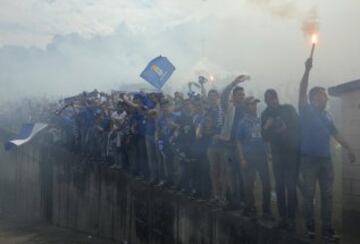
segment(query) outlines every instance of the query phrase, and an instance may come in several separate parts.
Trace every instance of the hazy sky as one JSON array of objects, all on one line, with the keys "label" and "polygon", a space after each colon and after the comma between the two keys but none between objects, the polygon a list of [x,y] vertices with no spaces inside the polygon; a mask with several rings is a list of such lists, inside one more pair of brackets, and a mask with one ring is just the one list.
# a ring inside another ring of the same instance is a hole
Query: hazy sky
[{"label": "hazy sky", "polygon": [[149,60],[161,54],[169,58],[175,65],[177,69],[165,88],[181,87],[198,74],[205,71],[217,78],[213,85],[219,88],[224,86],[223,78],[229,79],[242,72],[250,74],[252,78],[248,85],[249,89],[260,92],[269,87],[279,87],[288,91],[289,98],[297,85],[303,71],[303,64],[310,51],[310,42],[301,29],[303,21],[310,16],[318,18],[320,25],[320,42],[315,53],[314,67],[311,79],[313,84],[329,86],[354,79],[360,78],[360,32],[358,26],[360,22],[360,0],[181,0],[10,0],[0,0],[0,72],[1,96],[54,94],[65,95],[96,88],[103,90],[144,83],[138,76]]}]

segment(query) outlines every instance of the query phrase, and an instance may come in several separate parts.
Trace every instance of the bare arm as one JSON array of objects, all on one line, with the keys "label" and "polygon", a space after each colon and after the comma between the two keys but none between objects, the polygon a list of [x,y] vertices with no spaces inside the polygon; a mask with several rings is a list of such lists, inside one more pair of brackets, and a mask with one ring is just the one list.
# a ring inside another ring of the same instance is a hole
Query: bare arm
[{"label": "bare arm", "polygon": [[340,133],[337,133],[333,136],[336,141],[344,148],[348,151],[348,156],[351,163],[354,163],[356,159],[355,153],[353,151],[345,139]]},{"label": "bare arm", "polygon": [[239,76],[227,86],[225,88],[222,93],[221,98],[221,105],[224,111],[227,111],[230,95],[232,89],[240,83],[244,82],[244,81],[249,79],[250,77],[246,75],[241,75]]},{"label": "bare arm", "polygon": [[237,149],[240,163],[240,167],[243,168],[247,165],[247,163],[244,153],[242,145],[239,141],[237,144]]},{"label": "bare arm", "polygon": [[207,96],[207,94],[204,83],[200,83],[201,87],[201,96],[204,100]]},{"label": "bare arm", "polygon": [[72,105],[71,104],[67,104],[60,109],[60,110],[55,112],[56,115],[61,115],[64,110],[68,107]]},{"label": "bare arm", "polygon": [[203,125],[201,124],[197,126],[196,129],[196,137],[197,139],[201,139],[203,136]]},{"label": "bare arm", "polygon": [[139,110],[142,108],[137,104],[136,104],[131,101],[127,99],[124,99],[124,102],[131,107],[135,109]]},{"label": "bare arm", "polygon": [[303,107],[308,103],[308,99],[307,94],[309,79],[310,71],[312,67],[312,58],[308,58],[305,63],[305,71],[302,78],[300,83],[299,96],[299,102],[298,107],[299,105],[299,110]]},{"label": "bare arm", "polygon": [[270,138],[270,132],[269,130],[270,128],[273,124],[273,120],[272,118],[268,116],[263,112],[261,115],[261,124],[262,122],[261,130],[261,134],[264,140],[264,141],[268,142]]},{"label": "bare arm", "polygon": [[271,149],[271,145],[270,143],[266,143],[267,147],[266,145],[266,152],[268,163],[271,162],[272,162],[273,159]]},{"label": "bare arm", "polygon": [[156,142],[160,139],[160,129],[158,119],[156,122],[156,126],[155,131],[154,138]]}]

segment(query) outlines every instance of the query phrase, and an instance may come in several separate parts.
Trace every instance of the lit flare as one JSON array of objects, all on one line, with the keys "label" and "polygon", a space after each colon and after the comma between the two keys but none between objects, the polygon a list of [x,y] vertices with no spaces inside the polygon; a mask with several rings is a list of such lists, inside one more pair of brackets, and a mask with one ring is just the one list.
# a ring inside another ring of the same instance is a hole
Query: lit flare
[{"label": "lit flare", "polygon": [[316,44],[317,46],[318,41],[318,37],[316,33],[314,33],[311,38],[312,40],[312,48],[310,54],[310,58],[313,58],[314,53],[315,49]]},{"label": "lit flare", "polygon": [[313,33],[315,34],[312,34],[312,38],[311,36],[312,42],[313,44],[317,44],[318,42],[318,38],[317,34]]}]

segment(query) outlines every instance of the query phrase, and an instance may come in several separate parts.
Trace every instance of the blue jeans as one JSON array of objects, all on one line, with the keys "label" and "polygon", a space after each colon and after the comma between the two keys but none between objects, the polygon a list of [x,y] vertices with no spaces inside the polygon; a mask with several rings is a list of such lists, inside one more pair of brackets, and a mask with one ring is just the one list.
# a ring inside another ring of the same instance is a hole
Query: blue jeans
[{"label": "blue jeans", "polygon": [[255,200],[254,191],[256,179],[256,174],[258,173],[260,177],[262,185],[262,209],[264,214],[271,214],[271,186],[270,179],[269,168],[267,160],[265,153],[253,153],[249,154],[244,154],[248,164],[246,166],[243,171],[244,179],[245,191],[245,195],[246,209],[248,210],[255,209]]},{"label": "blue jeans", "polygon": [[300,166],[300,170],[301,178],[303,186],[304,204],[305,221],[308,229],[313,229],[315,225],[314,214],[314,200],[316,185],[317,180],[319,183],[321,198],[321,207],[322,229],[325,230],[332,228],[332,215],[333,193],[333,183],[334,177],[333,166],[330,158],[317,157],[307,156],[302,156]]}]

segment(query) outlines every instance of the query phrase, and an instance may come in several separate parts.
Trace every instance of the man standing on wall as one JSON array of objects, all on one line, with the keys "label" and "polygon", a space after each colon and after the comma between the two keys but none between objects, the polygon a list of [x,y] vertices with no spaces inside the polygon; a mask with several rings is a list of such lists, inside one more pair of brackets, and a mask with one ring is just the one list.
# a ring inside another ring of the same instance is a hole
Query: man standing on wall
[{"label": "man standing on wall", "polygon": [[299,127],[298,116],[295,109],[292,105],[284,104],[280,104],[277,93],[274,89],[268,89],[265,93],[265,100],[267,107],[261,115],[262,127],[262,135],[265,141],[270,144],[274,176],[278,210],[280,218],[279,227],[288,229],[289,231],[293,231],[295,226],[295,218],[297,202],[296,191],[296,186],[298,177],[299,155]]},{"label": "man standing on wall", "polygon": [[213,193],[213,202],[218,203],[219,205],[228,209],[236,209],[240,207],[240,202],[244,196],[243,189],[242,180],[238,163],[238,159],[236,153],[236,133],[237,125],[244,115],[244,108],[243,104],[245,95],[244,88],[237,86],[250,78],[247,76],[241,75],[228,85],[225,88],[221,96],[221,109],[224,114],[224,119],[221,127],[220,133],[214,136],[214,142],[209,146],[207,155],[210,164]]},{"label": "man standing on wall", "polygon": [[308,238],[315,238],[314,203],[314,198],[317,180],[319,182],[321,197],[322,234],[324,239],[330,240],[334,240],[338,239],[333,228],[332,223],[333,179],[334,175],[330,152],[330,138],[332,137],[343,147],[348,151],[349,158],[351,162],[355,161],[355,155],[347,143],[337,130],[330,115],[326,110],[328,98],[324,87],[313,87],[307,94],[310,71],[312,67],[312,57],[305,62],[305,71],[300,84],[299,105],[299,110],[301,133],[301,155],[300,172],[303,183],[304,206],[306,229],[306,234]]},{"label": "man standing on wall", "polygon": [[245,199],[245,208],[244,215],[251,217],[255,217],[257,213],[255,201],[254,188],[255,190],[256,175],[258,172],[262,183],[262,206],[263,218],[266,220],[272,220],[271,202],[270,199],[271,189],[269,169],[267,159],[267,150],[266,143],[263,139],[261,133],[261,123],[257,111],[257,105],[260,101],[252,97],[245,98],[245,117],[239,122],[237,130],[237,151],[239,155],[239,165],[242,169],[242,173],[244,177]]}]

